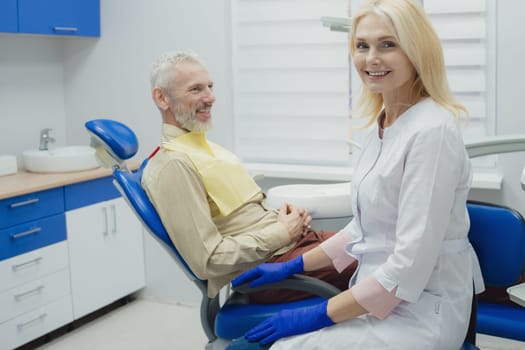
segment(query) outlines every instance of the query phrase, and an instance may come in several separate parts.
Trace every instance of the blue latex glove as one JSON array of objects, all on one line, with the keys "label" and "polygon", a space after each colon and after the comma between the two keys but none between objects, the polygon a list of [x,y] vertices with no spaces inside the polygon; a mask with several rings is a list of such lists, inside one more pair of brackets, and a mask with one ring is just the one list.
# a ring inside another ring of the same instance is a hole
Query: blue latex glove
[{"label": "blue latex glove", "polygon": [[244,336],[251,342],[259,341],[262,346],[273,342],[281,338],[304,333],[310,332],[315,330],[333,325],[334,323],[327,315],[327,300],[317,305],[309,307],[297,309],[283,310],[277,314],[262,322],[247,332]]},{"label": "blue latex glove", "polygon": [[249,286],[253,288],[265,284],[280,281],[285,279],[291,275],[304,272],[303,256],[301,255],[293,259],[282,263],[264,263],[254,268],[243,273],[236,278],[232,280],[232,284],[234,287],[244,283],[250,281]]}]

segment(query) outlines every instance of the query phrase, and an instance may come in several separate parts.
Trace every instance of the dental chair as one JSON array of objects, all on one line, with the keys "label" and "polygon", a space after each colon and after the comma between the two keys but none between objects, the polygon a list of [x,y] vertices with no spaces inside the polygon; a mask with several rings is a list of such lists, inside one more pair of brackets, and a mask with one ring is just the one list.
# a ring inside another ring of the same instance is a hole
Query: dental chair
[{"label": "dental chair", "polygon": [[[476,202],[468,202],[468,209],[471,221],[471,226],[469,234],[469,239],[477,254],[486,286],[493,287],[508,288],[510,294],[513,288],[520,288],[523,296],[525,285],[512,286],[519,281],[525,265],[525,223],[522,216],[516,211],[505,207]],[[512,303],[505,304],[501,303],[491,303],[479,300],[477,308],[477,332],[484,334],[521,341],[525,341],[525,307]],[[514,299],[512,293],[510,299],[525,305],[525,300]]]},{"label": "dental chair", "polygon": [[[484,280],[487,287],[494,287],[505,288],[512,302],[506,303],[491,303],[480,300],[477,306],[477,332],[488,335],[520,341],[525,341],[525,283],[516,285],[525,269],[525,221],[518,211],[503,206],[477,202],[469,202],[468,207],[471,223],[469,234],[469,239],[478,256]],[[470,142],[466,146],[467,152],[471,158],[489,155],[525,151],[525,137],[521,134],[488,137]],[[521,177],[521,187],[525,191],[525,167]]]},{"label": "dental chair", "polygon": [[[123,124],[117,121],[105,119],[90,120],[84,125],[91,135],[91,144],[96,150],[97,157],[102,166],[112,168],[115,185],[142,222],[146,229],[175,260],[188,278],[197,286],[202,295],[200,311],[201,325],[208,339],[207,349],[223,349],[231,339],[243,336],[245,332],[268,317],[285,308],[297,308],[314,305],[341,292],[337,288],[329,284],[311,277],[300,275],[294,276],[288,280],[256,288],[250,288],[246,285],[240,286],[223,303],[219,300],[220,295],[212,299],[207,297],[207,281],[201,279],[193,273],[171,241],[156,211],[148,198],[141,185],[141,176],[148,159],[144,160],[138,170],[130,171],[127,167],[125,161],[135,155],[138,149],[138,141],[133,131]],[[248,293],[269,288],[281,288],[307,292],[316,296],[302,300],[283,304],[248,304]]]},{"label": "dental chair", "polygon": [[[296,274],[287,280],[255,288],[249,288],[246,284],[235,288],[223,303],[220,299],[220,295],[212,299],[207,297],[207,281],[201,279],[193,273],[171,241],[159,217],[141,185],[141,176],[148,159],[144,160],[138,170],[130,171],[126,165],[126,161],[135,155],[138,149],[138,141],[133,131],[123,124],[117,121],[106,119],[97,119],[86,122],[85,126],[91,137],[91,146],[96,149],[97,157],[102,166],[113,169],[114,184],[139,218],[146,229],[174,259],[190,280],[196,284],[202,295],[200,310],[201,325],[208,339],[205,349],[223,349],[231,339],[241,337],[244,333],[263,320],[283,309],[298,308],[314,305],[339,293],[336,287],[311,277]],[[316,296],[302,300],[280,304],[250,304],[248,300],[248,293],[271,288],[282,288],[306,292]],[[466,341],[460,350],[480,350],[474,344],[476,334],[469,334]]]}]

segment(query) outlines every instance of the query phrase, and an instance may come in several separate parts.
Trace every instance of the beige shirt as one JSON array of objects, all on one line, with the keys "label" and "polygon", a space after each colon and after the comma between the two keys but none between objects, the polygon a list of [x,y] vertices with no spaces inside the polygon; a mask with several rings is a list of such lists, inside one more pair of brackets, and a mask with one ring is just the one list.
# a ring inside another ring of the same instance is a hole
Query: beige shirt
[{"label": "beige shirt", "polygon": [[[259,192],[246,203],[228,216],[221,216],[215,204],[207,194],[201,178],[196,168],[186,154],[161,148],[149,162],[143,173],[142,184],[158,213],[171,239],[188,265],[199,278],[208,280],[208,295],[213,298],[222,287],[238,274],[276,255],[280,255],[291,249],[292,245],[286,226],[277,221],[277,213],[263,206],[264,194]],[[172,125],[162,124],[163,141],[182,135],[186,132]]]}]

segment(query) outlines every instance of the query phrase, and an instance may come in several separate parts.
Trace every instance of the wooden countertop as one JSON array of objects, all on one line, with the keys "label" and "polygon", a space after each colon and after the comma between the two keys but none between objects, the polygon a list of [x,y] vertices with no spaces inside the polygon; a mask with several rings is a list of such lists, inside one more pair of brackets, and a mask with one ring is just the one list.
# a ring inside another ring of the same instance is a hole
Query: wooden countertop
[{"label": "wooden countertop", "polygon": [[[4,176],[0,176],[0,200],[29,193],[40,191],[81,182],[112,175],[111,169],[99,168],[83,171],[63,173],[34,173],[19,169],[18,173]],[[137,169],[140,164],[132,162],[128,165],[132,169]]]}]

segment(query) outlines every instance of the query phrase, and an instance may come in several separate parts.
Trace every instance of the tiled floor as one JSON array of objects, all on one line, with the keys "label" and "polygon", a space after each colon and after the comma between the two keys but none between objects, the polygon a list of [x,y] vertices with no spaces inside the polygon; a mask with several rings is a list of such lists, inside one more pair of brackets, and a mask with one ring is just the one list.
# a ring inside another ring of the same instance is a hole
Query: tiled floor
[{"label": "tiled floor", "polygon": [[[207,340],[200,326],[199,305],[165,304],[142,299],[138,299],[116,309],[59,337],[52,340],[48,343],[37,348],[39,350],[186,350],[203,350]],[[525,350],[525,343],[509,341],[482,335],[478,335],[478,346],[483,350]]]},{"label": "tiled floor", "polygon": [[519,342],[511,340],[504,339],[488,336],[481,334],[477,335],[477,346],[482,350],[525,350],[525,342]]},{"label": "tiled floor", "polygon": [[138,299],[75,329],[53,340],[49,343],[37,348],[39,350],[174,350],[203,350],[207,340],[200,326],[200,319],[198,306],[194,305],[170,304],[163,304],[142,299]]}]

